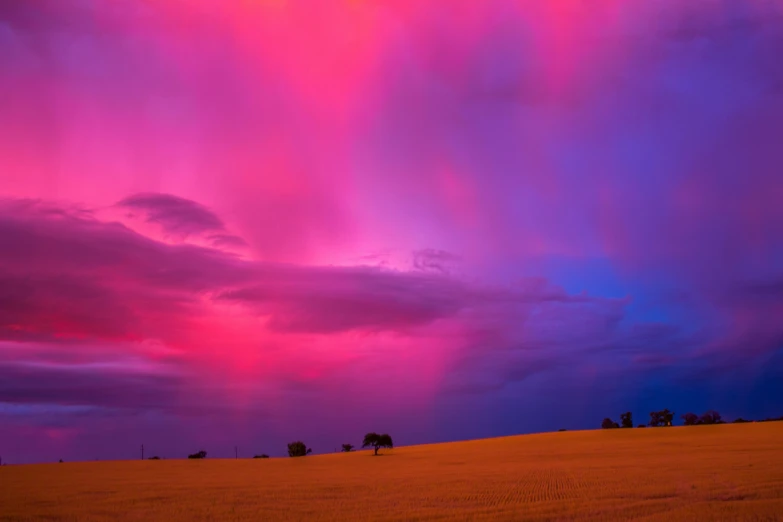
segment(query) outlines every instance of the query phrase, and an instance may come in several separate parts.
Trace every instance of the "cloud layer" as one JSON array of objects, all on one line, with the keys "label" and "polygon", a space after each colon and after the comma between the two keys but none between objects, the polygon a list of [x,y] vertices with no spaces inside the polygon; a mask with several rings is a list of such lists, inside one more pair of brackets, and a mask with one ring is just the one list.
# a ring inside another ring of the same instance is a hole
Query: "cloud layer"
[{"label": "cloud layer", "polygon": [[783,326],[783,184],[781,179],[783,120],[783,7],[776,2],[660,2],[647,6],[609,0],[589,4],[502,0],[483,2],[442,3],[400,2],[181,2],[3,2],[0,11],[0,368],[0,443],[15,449],[18,460],[117,455],[108,440],[136,448],[141,438],[184,455],[203,443],[215,455],[239,442],[265,450],[308,435],[338,446],[349,433],[389,428],[403,443],[536,430],[594,426],[602,418],[628,409],[721,410],[727,416],[780,415]]}]

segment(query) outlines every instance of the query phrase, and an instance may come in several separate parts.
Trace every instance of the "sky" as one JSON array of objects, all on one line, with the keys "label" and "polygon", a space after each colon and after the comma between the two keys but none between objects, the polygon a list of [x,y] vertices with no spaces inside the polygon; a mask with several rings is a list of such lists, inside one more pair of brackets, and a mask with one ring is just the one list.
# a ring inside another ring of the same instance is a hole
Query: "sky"
[{"label": "sky", "polygon": [[717,409],[726,419],[783,415],[783,2],[777,0],[543,1],[285,0],[10,0],[0,2],[0,451],[4,463],[139,458],[142,443],[148,454],[177,459],[202,449],[211,457],[283,455],[288,442],[302,440],[317,453],[329,452],[372,431],[390,434],[401,445],[567,429],[592,429],[630,409],[637,424],[648,421],[650,411],[668,408],[680,414]]}]

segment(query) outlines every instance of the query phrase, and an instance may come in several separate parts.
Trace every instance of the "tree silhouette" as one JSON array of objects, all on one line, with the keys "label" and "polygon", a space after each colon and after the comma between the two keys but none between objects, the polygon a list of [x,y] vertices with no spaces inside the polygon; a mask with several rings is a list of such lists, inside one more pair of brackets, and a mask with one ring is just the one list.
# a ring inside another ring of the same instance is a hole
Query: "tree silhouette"
[{"label": "tree silhouette", "polygon": [[622,428],[633,428],[632,412],[627,412],[620,415]]},{"label": "tree silhouette", "polygon": [[685,426],[689,426],[696,425],[699,423],[699,419],[697,415],[693,413],[689,412],[681,416],[682,419]]},{"label": "tree silhouette", "polygon": [[252,458],[257,459],[267,459],[270,457],[266,454],[262,454],[260,455],[256,455]]},{"label": "tree silhouette", "polygon": [[342,452],[351,452],[354,447],[353,445],[349,444],[342,444]]},{"label": "tree silhouette", "polygon": [[667,409],[659,411],[650,413],[650,419],[649,426],[653,427],[666,426],[672,426],[673,416],[674,418],[674,412],[671,412]]},{"label": "tree silhouette", "polygon": [[603,428],[601,429],[608,429],[619,428],[619,425],[611,419],[609,418],[605,418],[602,423],[601,427]]},{"label": "tree silhouette", "polygon": [[378,455],[378,450],[382,447],[393,448],[393,444],[392,439],[389,434],[378,434],[374,432],[366,434],[363,441],[362,448],[370,446],[374,448],[374,455]]},{"label": "tree silhouette", "polygon": [[197,453],[189,455],[187,459],[202,459],[206,458],[207,452],[203,450],[202,450]]},{"label": "tree silhouette", "polygon": [[717,411],[709,410],[702,415],[699,419],[699,424],[703,424],[707,425],[712,424],[719,424],[723,423],[721,415]]},{"label": "tree silhouette", "polygon": [[288,453],[289,457],[296,457],[305,456],[310,453],[311,453],[311,449],[306,447],[304,443],[300,441],[296,441],[288,444]]}]

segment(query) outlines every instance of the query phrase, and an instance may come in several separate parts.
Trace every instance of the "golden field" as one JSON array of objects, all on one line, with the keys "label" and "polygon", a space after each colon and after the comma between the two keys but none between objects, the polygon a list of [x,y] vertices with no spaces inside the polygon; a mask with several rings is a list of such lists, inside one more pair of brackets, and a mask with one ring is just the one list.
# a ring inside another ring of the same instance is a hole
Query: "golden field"
[{"label": "golden field", "polygon": [[258,521],[295,520],[341,521],[490,520],[783,520],[783,421],[733,425],[560,432],[382,450],[383,455],[375,458],[367,451],[296,458],[191,461],[183,460],[98,462],[11,466],[0,467],[0,520],[152,520],[175,521],[207,520]]}]

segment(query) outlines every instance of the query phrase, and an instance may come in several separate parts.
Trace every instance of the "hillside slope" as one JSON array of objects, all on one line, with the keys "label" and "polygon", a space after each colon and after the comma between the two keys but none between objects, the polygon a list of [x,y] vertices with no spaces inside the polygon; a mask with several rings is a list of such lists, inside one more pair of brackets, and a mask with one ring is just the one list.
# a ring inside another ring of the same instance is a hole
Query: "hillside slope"
[{"label": "hillside slope", "polygon": [[625,520],[639,517],[648,520],[776,520],[783,512],[783,422],[753,424],[550,433],[382,450],[383,456],[373,457],[367,451],[286,459],[125,461],[11,466],[0,468],[0,520],[341,520]]}]

